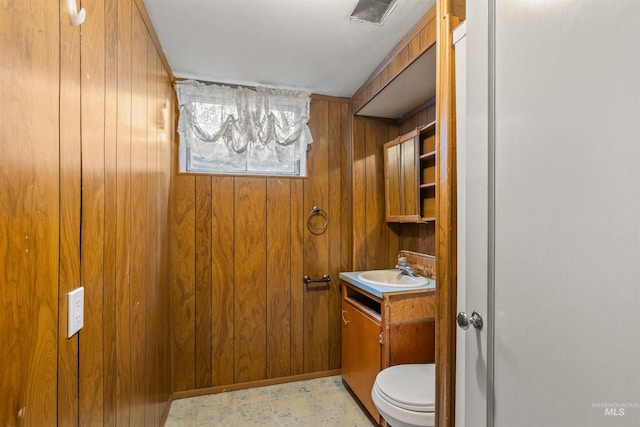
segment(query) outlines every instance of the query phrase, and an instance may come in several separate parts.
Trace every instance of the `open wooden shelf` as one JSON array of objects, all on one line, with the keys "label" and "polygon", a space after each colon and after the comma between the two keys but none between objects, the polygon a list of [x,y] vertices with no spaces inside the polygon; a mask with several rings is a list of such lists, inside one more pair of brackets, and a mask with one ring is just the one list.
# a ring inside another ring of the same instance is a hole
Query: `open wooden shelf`
[{"label": "open wooden shelf", "polygon": [[434,121],[420,128],[420,135],[419,172],[420,180],[419,184],[420,192],[420,209],[422,222],[430,222],[436,220],[436,208],[435,204],[436,196],[437,168],[436,127],[436,122]]},{"label": "open wooden shelf", "polygon": [[432,158],[435,158],[436,154],[436,153],[435,149],[434,151],[428,152],[420,155],[420,160],[424,160]]}]

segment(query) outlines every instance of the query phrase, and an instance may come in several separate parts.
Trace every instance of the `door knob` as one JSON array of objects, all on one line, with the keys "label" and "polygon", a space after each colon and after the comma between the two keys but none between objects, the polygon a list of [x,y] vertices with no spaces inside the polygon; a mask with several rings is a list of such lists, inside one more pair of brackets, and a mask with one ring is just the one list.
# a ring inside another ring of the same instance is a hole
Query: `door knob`
[{"label": "door knob", "polygon": [[483,326],[483,320],[481,316],[478,312],[474,311],[473,312],[470,318],[467,313],[463,312],[459,312],[457,316],[457,322],[459,327],[465,330],[469,328],[470,325],[473,325],[476,329],[481,330]]}]

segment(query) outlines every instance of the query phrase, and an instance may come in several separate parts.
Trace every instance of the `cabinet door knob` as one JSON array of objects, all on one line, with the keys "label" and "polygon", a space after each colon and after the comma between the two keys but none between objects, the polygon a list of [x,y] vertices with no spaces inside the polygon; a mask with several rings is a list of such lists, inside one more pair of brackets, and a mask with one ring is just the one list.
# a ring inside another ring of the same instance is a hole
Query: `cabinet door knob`
[{"label": "cabinet door knob", "polygon": [[342,310],[341,316],[343,321],[345,325],[349,324],[349,322],[345,317],[346,311],[344,310]]}]

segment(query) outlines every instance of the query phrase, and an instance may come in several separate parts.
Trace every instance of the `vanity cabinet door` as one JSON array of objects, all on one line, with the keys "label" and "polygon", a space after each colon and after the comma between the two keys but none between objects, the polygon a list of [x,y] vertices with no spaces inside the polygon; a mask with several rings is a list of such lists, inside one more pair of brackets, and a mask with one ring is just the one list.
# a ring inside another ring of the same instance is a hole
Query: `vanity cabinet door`
[{"label": "vanity cabinet door", "polygon": [[342,375],[344,380],[368,411],[375,419],[379,419],[379,414],[371,398],[371,391],[378,373],[381,369],[381,346],[380,342],[381,324],[348,302],[343,299],[342,314]]},{"label": "vanity cabinet door", "polygon": [[416,130],[388,142],[384,146],[385,199],[385,214],[387,222],[417,222],[421,219],[419,199],[418,159],[419,139],[419,132]]}]

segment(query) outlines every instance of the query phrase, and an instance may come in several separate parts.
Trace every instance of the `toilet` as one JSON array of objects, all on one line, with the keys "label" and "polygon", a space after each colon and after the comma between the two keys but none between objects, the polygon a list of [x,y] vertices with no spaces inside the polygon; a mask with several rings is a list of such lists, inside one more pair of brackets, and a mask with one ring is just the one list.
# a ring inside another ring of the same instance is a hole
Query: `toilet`
[{"label": "toilet", "polygon": [[391,427],[404,427],[435,426],[435,364],[404,364],[386,368],[377,375],[371,394],[374,403],[379,412]]}]

